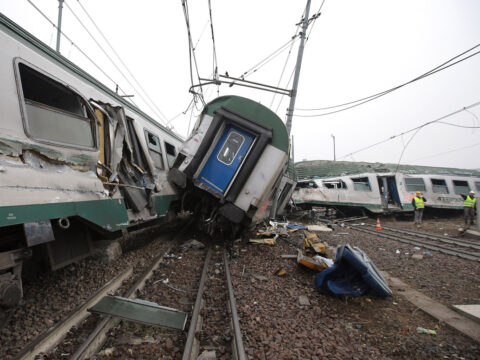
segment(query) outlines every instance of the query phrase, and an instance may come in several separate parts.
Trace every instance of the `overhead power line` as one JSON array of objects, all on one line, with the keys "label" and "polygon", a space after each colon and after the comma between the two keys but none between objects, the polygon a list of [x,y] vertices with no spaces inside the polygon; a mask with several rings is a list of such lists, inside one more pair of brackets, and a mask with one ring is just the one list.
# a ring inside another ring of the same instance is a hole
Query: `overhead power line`
[{"label": "overhead power line", "polygon": [[416,161],[425,159],[439,156],[444,155],[462,150],[478,146],[480,145],[480,142],[474,144],[458,148],[443,152],[430,155],[412,160],[409,160],[409,162],[414,162]]},{"label": "overhead power line", "polygon": [[[339,159],[343,159],[350,156],[369,149],[399,137],[407,134],[414,131],[417,131],[426,126],[430,125],[434,123],[442,123],[447,125],[451,124],[440,121],[459,113],[480,105],[480,101],[475,103],[457,110],[451,113],[413,128],[396,135],[391,136],[388,138],[368,146],[347,154],[343,156],[339,157]],[[408,142],[405,147],[408,146]]]},{"label": "overhead power line", "polygon": [[[125,80],[132,88],[156,116],[158,116],[162,122],[166,123],[165,117],[161,111],[155,109],[142,95],[136,88],[120,68],[103,47],[97,40],[82,21],[73,10],[65,0],[64,2],[65,4],[75,18],[80,24],[90,37],[100,49],[107,58]],[[131,73],[120,58],[118,54],[114,50],[114,52],[117,57],[133,78],[134,78]],[[150,100],[153,103],[146,93],[144,92]],[[82,7],[85,12],[87,11]],[[92,22],[94,21],[89,17]],[[99,32],[101,31],[96,27]],[[110,48],[112,46],[109,44]],[[108,42],[108,41],[104,38]]]},{"label": "overhead power line", "polygon": [[421,75],[409,81],[384,91],[356,100],[337,105],[319,108],[295,108],[296,111],[319,111],[340,108],[342,109],[330,111],[325,113],[309,115],[294,115],[298,117],[319,117],[345,111],[377,99],[403,87],[437,73],[466,60],[480,53],[480,50],[456,61],[453,61],[466,54],[479,47],[480,47],[480,43],[461,53],[441,64]]},{"label": "overhead power line", "polygon": [[[74,47],[88,60],[108,79],[122,91],[124,95],[126,95],[125,91],[119,86],[117,81],[113,80],[113,78],[108,75],[103,69],[99,67],[99,65],[95,62],[77,45],[73,42],[73,40],[62,31],[59,32],[72,44],[70,45]],[[38,12],[56,29],[58,29],[55,23],[46,16],[31,0],[27,0],[37,11]]]}]

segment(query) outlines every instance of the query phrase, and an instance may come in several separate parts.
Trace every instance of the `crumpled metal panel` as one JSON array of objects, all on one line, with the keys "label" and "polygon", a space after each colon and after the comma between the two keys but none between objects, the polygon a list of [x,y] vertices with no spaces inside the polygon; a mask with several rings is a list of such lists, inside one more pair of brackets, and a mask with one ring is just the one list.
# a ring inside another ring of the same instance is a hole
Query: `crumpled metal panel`
[{"label": "crumpled metal panel", "polygon": [[89,312],[121,318],[126,320],[149,325],[165,327],[179,330],[183,330],[185,326],[187,318],[187,314],[171,308],[161,306],[153,302],[142,300],[110,296],[106,296],[91,308],[88,309]]}]

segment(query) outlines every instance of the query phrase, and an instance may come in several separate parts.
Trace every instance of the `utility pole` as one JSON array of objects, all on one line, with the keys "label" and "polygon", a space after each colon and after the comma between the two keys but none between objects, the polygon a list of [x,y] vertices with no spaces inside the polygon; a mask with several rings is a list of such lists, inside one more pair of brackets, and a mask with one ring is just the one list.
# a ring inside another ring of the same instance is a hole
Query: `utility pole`
[{"label": "utility pole", "polygon": [[336,157],[335,144],[335,137],[332,133],[331,136],[333,139],[333,154],[334,162],[336,161]]},{"label": "utility pole", "polygon": [[[308,27],[309,21],[309,12],[310,8],[311,0],[307,0],[307,4],[305,10],[305,14],[303,19],[302,30],[300,34],[300,38],[301,40],[298,53],[293,83],[292,89],[290,93],[290,99],[289,108],[287,109],[287,113],[286,128],[288,136],[290,137],[292,122],[293,112],[294,110],[297,91],[302,61],[304,48],[305,44],[306,32]],[[271,215],[274,220],[277,214],[278,197],[280,196],[280,189],[276,189],[275,193],[271,211]],[[289,149],[290,152],[293,149]]]},{"label": "utility pole", "polygon": [[303,21],[302,30],[300,34],[300,38],[301,40],[298,52],[296,65],[294,77],[289,106],[287,110],[287,117],[286,124],[287,134],[290,136],[292,124],[292,120],[295,104],[298,85],[301,67],[306,36],[306,32],[308,27],[309,21],[309,12],[310,8],[311,0],[308,0],[305,11],[305,15]]},{"label": "utility pole", "polygon": [[63,4],[64,0],[58,0],[59,4],[58,11],[57,33],[56,51],[59,52],[60,52],[60,48],[61,32],[61,26],[62,16]]}]

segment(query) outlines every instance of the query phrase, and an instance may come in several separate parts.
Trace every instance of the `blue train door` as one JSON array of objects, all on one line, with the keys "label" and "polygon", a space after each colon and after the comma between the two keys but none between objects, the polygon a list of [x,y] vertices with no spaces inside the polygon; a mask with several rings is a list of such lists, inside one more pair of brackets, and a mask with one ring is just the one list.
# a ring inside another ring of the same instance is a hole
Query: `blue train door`
[{"label": "blue train door", "polygon": [[198,178],[198,180],[205,184],[220,194],[224,194],[231,180],[234,176],[251,146],[254,139],[253,135],[233,125],[228,125],[224,130],[221,136],[209,158],[205,164]]}]

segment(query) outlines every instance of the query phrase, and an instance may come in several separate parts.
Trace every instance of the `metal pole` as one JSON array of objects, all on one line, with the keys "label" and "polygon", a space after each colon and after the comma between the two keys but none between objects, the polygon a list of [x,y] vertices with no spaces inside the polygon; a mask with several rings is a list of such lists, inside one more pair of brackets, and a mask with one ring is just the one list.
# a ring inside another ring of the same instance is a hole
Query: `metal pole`
[{"label": "metal pole", "polygon": [[295,104],[298,85],[302,61],[307,27],[308,29],[309,17],[309,12],[311,0],[308,0],[305,11],[305,15],[303,21],[302,30],[300,34],[300,38],[301,40],[297,57],[297,60],[295,72],[289,107],[287,110],[287,115],[286,128],[289,136],[291,132],[292,120]]},{"label": "metal pole", "polygon": [[57,34],[56,51],[59,52],[60,52],[60,48],[61,32],[61,26],[62,16],[63,4],[64,0],[58,0],[59,4],[58,18],[57,27]]},{"label": "metal pole", "polygon": [[334,162],[336,161],[336,157],[335,142],[335,137],[332,133],[331,136],[333,139],[333,148]]}]

